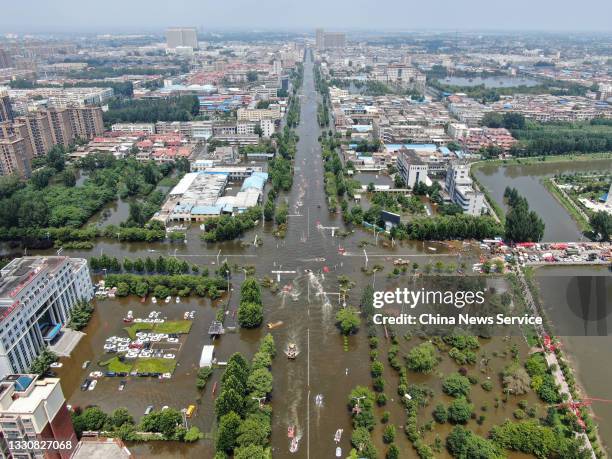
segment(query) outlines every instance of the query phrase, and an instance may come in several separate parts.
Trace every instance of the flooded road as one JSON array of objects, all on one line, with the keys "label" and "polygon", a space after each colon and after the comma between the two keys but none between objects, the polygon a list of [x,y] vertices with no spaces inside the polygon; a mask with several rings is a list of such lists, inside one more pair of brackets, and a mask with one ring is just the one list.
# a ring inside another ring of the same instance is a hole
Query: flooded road
[{"label": "flooded road", "polygon": [[578,226],[557,200],[548,192],[542,183],[542,179],[563,173],[584,172],[596,170],[610,170],[612,166],[612,160],[606,159],[597,159],[590,161],[584,161],[548,163],[544,162],[535,164],[502,166],[498,165],[484,165],[474,172],[479,182],[488,189],[492,197],[507,211],[503,198],[504,190],[508,186],[516,188],[528,201],[531,209],[537,212],[542,218],[545,224],[544,241],[579,241],[582,235]]},{"label": "flooded road", "polygon": [[[343,350],[343,340],[334,324],[336,311],[340,308],[338,276],[348,276],[355,284],[346,298],[347,305],[357,306],[363,287],[369,284],[380,290],[402,285],[410,278],[388,281],[385,276],[393,269],[392,258],[406,257],[422,266],[429,262],[458,262],[459,251],[449,244],[413,241],[386,247],[370,233],[358,228],[347,238],[331,237],[332,228],[346,229],[340,215],[328,213],[323,188],[323,167],[318,140],[319,130],[316,114],[319,97],[314,88],[313,64],[307,51],[303,87],[300,91],[301,109],[293,189],[280,198],[288,199],[290,214],[286,239],[275,239],[272,223],[262,223],[239,240],[213,244],[202,243],[197,224],[188,230],[186,243],[124,243],[108,240],[100,241],[92,251],[64,250],[65,255],[88,257],[102,253],[120,258],[175,256],[213,272],[223,260],[236,267],[231,279],[233,291],[229,299],[230,309],[236,309],[243,275],[239,267],[254,266],[257,278],[277,276],[271,271],[281,271],[280,283],[288,293],[273,293],[263,288],[264,318],[265,323],[281,321],[283,325],[271,330],[279,352],[271,367],[274,374],[272,447],[274,457],[285,458],[333,457],[336,446],[333,439],[335,429],[345,429],[340,445],[345,456],[350,450],[351,419],[347,407],[348,393],[357,385],[371,386],[368,338],[364,329],[348,339],[348,351]],[[214,403],[212,388],[223,372],[217,369],[203,392],[199,393],[195,386],[195,374],[202,346],[211,343],[206,333],[219,304],[199,298],[183,299],[180,304],[142,304],[132,297],[97,302],[96,314],[85,331],[87,335],[59,373],[68,403],[82,406],[95,403],[107,412],[125,405],[138,420],[150,403],[157,409],[165,405],[179,409],[193,403],[199,408],[190,422],[205,431],[206,439],[191,446],[167,441],[128,445],[136,457],[193,457],[212,458],[214,454]],[[106,358],[101,348],[109,335],[124,335],[121,319],[130,308],[136,316],[145,317],[152,310],[160,311],[169,320],[181,318],[184,311],[196,310],[192,331],[181,339],[177,368],[172,379],[161,381],[130,377],[124,391],[118,391],[119,378],[106,378],[91,392],[80,392],[79,387],[84,377]],[[265,326],[257,330],[242,330],[224,335],[214,342],[218,360],[225,361],[233,352],[240,352],[250,359],[268,330]],[[384,407],[374,409],[378,419],[384,411],[390,411],[390,422],[398,426],[397,445],[409,458],[414,450],[401,430],[406,420],[405,411],[397,399],[397,374],[385,366],[389,403]],[[482,427],[471,421],[470,427],[481,434],[510,416],[519,399],[493,409],[496,392],[475,391],[472,398],[477,407],[488,406],[487,421]],[[507,350],[509,343],[500,338],[482,342],[482,352],[491,356],[490,373],[493,380],[511,360]],[[458,366],[445,355],[437,372],[427,375],[409,374],[410,382],[430,385],[439,393],[442,375],[456,370]],[[298,453],[290,454],[286,428],[295,424],[300,440]],[[300,350],[296,360],[288,360],[282,352],[289,342],[295,342]],[[372,436],[382,458],[385,448],[381,439],[383,425],[378,423]],[[365,263],[385,265],[384,271],[373,276],[362,273]],[[432,442],[438,433],[443,439],[450,426],[444,425],[427,434],[427,441]],[[419,422],[430,420],[433,404],[419,411]],[[404,353],[418,343],[417,339],[399,341]],[[468,264],[477,260],[477,252],[473,251],[460,259]],[[380,361],[387,362],[386,342],[380,348]],[[323,406],[317,406],[314,399],[317,394],[323,395]],[[251,244],[256,236],[264,243],[259,248]],[[92,366],[82,370],[81,363],[91,359]],[[526,398],[530,404],[537,402],[531,392]],[[527,352],[526,346],[519,340],[521,355]],[[444,450],[435,457],[448,457]],[[450,398],[444,395],[441,401],[448,403]]]}]

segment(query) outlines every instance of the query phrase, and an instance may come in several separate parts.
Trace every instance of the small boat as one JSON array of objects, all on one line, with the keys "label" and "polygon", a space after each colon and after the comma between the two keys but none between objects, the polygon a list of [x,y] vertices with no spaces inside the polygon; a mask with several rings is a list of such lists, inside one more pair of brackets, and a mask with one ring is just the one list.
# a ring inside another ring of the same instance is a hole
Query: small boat
[{"label": "small boat", "polygon": [[427,247],[428,250],[433,251],[437,251],[437,248],[433,247]]},{"label": "small boat", "polygon": [[91,363],[89,362],[91,361],[87,360],[82,364],[82,368],[84,369],[88,367],[87,366]]},{"label": "small boat", "polygon": [[288,436],[289,439],[293,439],[295,436],[295,426],[291,425],[290,425],[287,432]]},{"label": "small boat", "polygon": [[189,317],[189,313],[188,311],[184,313],[184,320],[187,320]]},{"label": "small boat", "polygon": [[152,301],[155,305],[157,303],[157,299],[154,295],[154,297],[152,297]]},{"label": "small boat", "polygon": [[96,386],[98,381],[94,379],[89,385],[88,389],[89,391],[93,391],[94,390]]},{"label": "small boat", "polygon": [[166,304],[170,302],[171,300],[171,296],[167,296],[165,300],[165,302]]},{"label": "small boat", "polygon": [[175,299],[175,301],[177,304],[180,303],[180,298],[178,295]]},{"label": "small boat", "polygon": [[218,384],[216,380],[215,382],[212,389],[212,394],[214,398],[215,395],[217,390],[217,386]]},{"label": "small boat", "polygon": [[321,407],[323,404],[323,395],[321,394],[317,394],[315,398],[315,402],[316,406]]},{"label": "small boat", "polygon": [[127,382],[126,380],[122,380],[120,383],[120,384],[118,388],[119,391],[123,391]]},{"label": "small boat", "polygon": [[294,359],[297,357],[298,353],[297,345],[294,343],[289,343],[287,348],[285,351],[285,353],[289,359]]},{"label": "small boat", "polygon": [[298,443],[299,441],[297,437],[294,437],[291,442],[289,450],[292,454],[293,453],[297,452],[298,448]]},{"label": "small boat", "polygon": [[337,457],[341,457],[342,455],[342,451],[341,447],[337,447],[335,451],[335,456]]},{"label": "small boat", "polygon": [[282,325],[283,323],[283,321],[278,321],[274,322],[271,322],[267,324],[268,329],[274,329]]},{"label": "small boat", "polygon": [[338,248],[338,253],[343,254],[345,253],[346,249],[344,247],[340,246]]},{"label": "small boat", "polygon": [[334,440],[337,444],[338,443],[342,440],[341,439],[343,433],[343,429],[338,429],[335,434],[334,436]]}]

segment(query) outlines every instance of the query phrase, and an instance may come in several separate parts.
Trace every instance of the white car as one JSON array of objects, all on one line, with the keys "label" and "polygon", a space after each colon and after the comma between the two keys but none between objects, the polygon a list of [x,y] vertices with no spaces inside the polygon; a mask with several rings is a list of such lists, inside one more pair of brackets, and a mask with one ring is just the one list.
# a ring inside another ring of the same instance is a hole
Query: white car
[{"label": "white car", "polygon": [[175,354],[165,354],[164,353],[163,358],[168,359],[173,359],[175,358]]},{"label": "white car", "polygon": [[165,378],[166,379],[170,379],[172,375],[170,374],[172,373],[163,373],[161,377]]},{"label": "white car", "polygon": [[50,367],[53,368],[61,368],[63,365],[63,363],[59,362],[54,362],[50,364]]},{"label": "white car", "polygon": [[178,343],[178,338],[167,338],[167,342],[170,343]]}]

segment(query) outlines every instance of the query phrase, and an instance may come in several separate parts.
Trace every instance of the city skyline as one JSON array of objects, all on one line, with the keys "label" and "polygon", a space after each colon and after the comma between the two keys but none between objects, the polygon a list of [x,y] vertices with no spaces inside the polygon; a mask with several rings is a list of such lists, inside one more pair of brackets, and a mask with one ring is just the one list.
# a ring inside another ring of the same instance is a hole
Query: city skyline
[{"label": "city skyline", "polygon": [[[331,4],[317,0],[308,3],[271,0],[255,5],[245,0],[230,2],[197,2],[193,0],[184,0],[173,4],[172,8],[164,7],[164,3],[136,0],[128,4],[116,0],[90,5],[85,9],[75,0],[59,0],[51,4],[37,0],[29,2],[28,16],[23,14],[23,3],[5,5],[0,25],[0,32],[20,32],[155,31],[174,26],[194,26],[202,30],[293,30],[306,31],[319,26],[341,30],[507,30],[558,31],[563,30],[600,32],[612,30],[608,18],[612,16],[612,3],[604,0],[585,0],[577,10],[570,0],[553,1],[547,0],[538,4],[524,0],[518,0],[509,8],[501,9],[493,8],[484,0],[472,0],[465,2],[410,3],[387,0],[375,2],[339,0]],[[394,10],[394,15],[385,13]]]}]

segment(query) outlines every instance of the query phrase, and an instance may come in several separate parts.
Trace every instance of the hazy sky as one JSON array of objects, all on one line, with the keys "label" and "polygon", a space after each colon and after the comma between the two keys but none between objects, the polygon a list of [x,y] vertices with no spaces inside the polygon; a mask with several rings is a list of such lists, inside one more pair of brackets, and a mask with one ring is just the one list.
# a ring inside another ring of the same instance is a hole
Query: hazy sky
[{"label": "hazy sky", "polygon": [[101,0],[0,0],[0,30],[4,32],[49,31],[131,31],[158,30],[171,25],[192,25],[205,29],[310,29],[317,26],[339,29],[435,29],[572,30],[612,31],[612,0],[364,0]]}]

